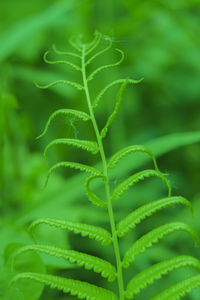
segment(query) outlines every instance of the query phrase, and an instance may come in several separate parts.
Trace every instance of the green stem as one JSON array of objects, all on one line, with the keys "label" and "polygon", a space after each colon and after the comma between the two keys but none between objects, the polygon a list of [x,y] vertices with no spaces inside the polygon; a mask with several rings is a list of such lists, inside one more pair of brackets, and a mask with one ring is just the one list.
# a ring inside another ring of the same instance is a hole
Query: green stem
[{"label": "green stem", "polygon": [[103,167],[103,171],[105,178],[105,188],[107,201],[108,211],[111,229],[112,235],[113,244],[116,261],[117,269],[117,274],[119,293],[120,300],[124,300],[125,299],[124,294],[124,285],[123,280],[122,265],[121,261],[119,245],[116,228],[113,210],[111,197],[109,180],[108,175],[108,170],[107,166],[106,157],[102,141],[96,120],[94,114],[91,102],[90,95],[88,87],[86,72],[85,63],[85,47],[83,44],[82,55],[82,69],[83,83],[88,107],[91,119],[93,125],[97,140],[102,161]]}]

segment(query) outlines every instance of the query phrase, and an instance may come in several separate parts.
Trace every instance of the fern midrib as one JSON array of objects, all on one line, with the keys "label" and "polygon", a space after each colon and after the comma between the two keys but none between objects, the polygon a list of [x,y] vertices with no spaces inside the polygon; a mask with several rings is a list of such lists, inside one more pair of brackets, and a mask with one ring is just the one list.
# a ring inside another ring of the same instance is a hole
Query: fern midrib
[{"label": "fern midrib", "polygon": [[107,201],[109,219],[111,228],[113,245],[115,254],[117,269],[117,275],[119,294],[120,300],[124,300],[125,299],[124,292],[123,273],[122,275],[122,264],[120,254],[119,244],[118,240],[116,227],[115,222],[113,209],[112,205],[110,189],[110,185],[108,175],[108,170],[105,152],[99,130],[93,110],[87,81],[86,69],[85,56],[85,47],[83,44],[82,51],[82,70],[83,84],[85,92],[88,107],[91,119],[97,140],[98,145],[103,167],[103,173],[105,177],[105,189]]}]

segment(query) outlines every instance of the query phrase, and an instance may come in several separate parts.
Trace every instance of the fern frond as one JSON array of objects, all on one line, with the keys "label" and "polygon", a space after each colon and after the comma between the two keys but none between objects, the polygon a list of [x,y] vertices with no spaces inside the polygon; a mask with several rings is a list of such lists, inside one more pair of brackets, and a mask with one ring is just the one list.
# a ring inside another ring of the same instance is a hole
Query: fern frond
[{"label": "fern frond", "polygon": [[44,131],[36,138],[38,139],[44,136],[48,129],[52,121],[59,115],[72,115],[79,119],[83,121],[87,121],[90,120],[90,116],[86,113],[81,111],[70,109],[60,109],[52,113],[47,122],[45,126]]},{"label": "fern frond", "polygon": [[59,55],[62,55],[75,57],[80,59],[81,57],[81,56],[72,52],[67,52],[58,50],[54,44],[53,44],[52,48],[55,53]]},{"label": "fern frond", "polygon": [[88,59],[86,63],[85,62],[86,67],[88,65],[95,59],[99,56],[106,52],[111,48],[112,44],[112,40],[110,39],[109,38],[109,42],[107,47],[101,50]]},{"label": "fern frond", "polygon": [[36,281],[51,287],[51,288],[55,288],[65,293],[69,293],[73,296],[77,296],[79,299],[94,300],[103,300],[107,299],[112,300],[119,300],[116,294],[115,294],[109,290],[99,287],[89,283],[77,280],[69,279],[67,279],[53,275],[34,273],[29,272],[31,273],[26,272],[28,273],[23,273],[16,275],[13,279],[11,283],[12,284],[19,280],[28,279]]},{"label": "fern frond", "polygon": [[117,232],[119,237],[123,237],[126,233],[128,233],[130,229],[134,229],[136,225],[137,224],[138,224],[147,217],[151,216],[152,214],[169,206],[174,205],[172,206],[179,204],[187,206],[192,212],[192,206],[190,202],[186,199],[180,196],[176,196],[174,197],[169,197],[158,200],[144,205],[135,210],[131,213],[128,215],[117,224]]},{"label": "fern frond", "polygon": [[150,150],[146,147],[142,145],[132,145],[127,147],[126,147],[120,150],[112,156],[108,163],[108,168],[114,168],[121,159],[126,156],[132,153],[141,152],[145,153],[150,156],[154,164],[155,169],[158,170],[158,168],[156,160],[154,155],[151,150]]},{"label": "fern frond", "polygon": [[152,244],[159,242],[159,240],[163,238],[171,233],[178,231],[181,231],[189,233],[193,238],[195,242],[195,245],[197,248],[198,244],[198,237],[196,233],[191,226],[181,222],[176,222],[172,223],[169,223],[161,226],[151,231],[144,235],[133,244],[126,252],[124,256],[123,263],[123,267],[126,268],[134,261],[136,255],[140,253],[142,253],[148,248],[152,246]]},{"label": "fern frond", "polygon": [[46,177],[46,180],[44,186],[45,188],[48,182],[49,178],[53,172],[59,168],[63,167],[66,168],[70,168],[74,169],[79,170],[82,172],[90,173],[94,175],[100,175],[101,177],[102,173],[99,170],[93,167],[78,163],[74,162],[69,162],[65,161],[67,162],[60,162],[56,164],[52,167],[50,168]]},{"label": "fern frond", "polygon": [[144,180],[145,178],[154,177],[160,178],[166,184],[168,188],[168,193],[170,197],[171,193],[171,187],[169,182],[164,175],[160,172],[156,170],[155,170],[147,169],[149,170],[144,170],[137,173],[131,176],[126,179],[115,188],[112,195],[112,200],[118,200],[121,195],[130,187],[139,182],[140,181]]},{"label": "fern frond", "polygon": [[99,93],[95,99],[92,106],[94,110],[97,106],[99,102],[106,92],[112,87],[119,84],[122,84],[127,81],[129,82],[127,83],[136,84],[142,81],[143,79],[143,78],[139,80],[127,79],[121,79],[115,80],[110,83],[103,88]]},{"label": "fern frond", "polygon": [[102,277],[106,278],[111,282],[115,280],[116,278],[116,268],[110,263],[105,260],[99,258],[91,255],[72,250],[67,250],[59,247],[44,245],[28,245],[30,246],[25,246],[21,248],[17,251],[13,257],[12,264],[13,267],[17,257],[22,253],[29,251],[35,251],[67,260],[71,263],[75,263],[79,266],[82,267],[82,265],[85,269],[89,270],[93,269],[94,272],[99,273],[100,273]]},{"label": "fern frond", "polygon": [[77,89],[78,90],[82,90],[85,88],[80,84],[72,81],[64,80],[58,80],[54,82],[49,84],[45,85],[42,86],[35,82],[34,81],[35,86],[41,89],[46,89],[50,87],[52,87],[59,84],[69,85]]},{"label": "fern frond", "polygon": [[101,138],[104,138],[106,135],[109,127],[114,121],[115,120],[120,108],[121,103],[122,99],[122,95],[125,88],[128,83],[128,81],[125,81],[121,86],[119,92],[117,94],[116,101],[114,109],[112,113],[109,117],[107,121],[105,126],[104,127],[101,131]]},{"label": "fern frond", "polygon": [[74,139],[63,138],[59,138],[54,140],[48,144],[44,151],[45,158],[48,151],[52,146],[57,145],[61,145],[61,144],[65,145],[69,145],[77,147],[92,153],[92,154],[96,154],[99,150],[98,148],[98,144],[96,142],[84,140]]},{"label": "fern frond", "polygon": [[33,234],[33,230],[38,226],[42,224],[45,224],[49,226],[55,227],[60,229],[67,230],[71,231],[76,234],[80,234],[84,237],[88,236],[90,239],[94,239],[99,242],[103,245],[108,245],[110,244],[112,240],[110,232],[100,227],[92,225],[79,223],[77,222],[68,221],[56,219],[46,218],[40,218],[35,221],[30,225],[29,230],[31,234]]},{"label": "fern frond", "polygon": [[101,40],[102,36],[102,34],[100,32],[96,31],[95,30],[94,37],[94,38],[92,42],[88,44],[86,48],[86,53],[84,54],[88,55],[89,54],[97,48]]},{"label": "fern frond", "polygon": [[[190,234],[194,240],[196,247],[198,243],[198,236],[191,226],[180,222],[165,224],[148,232],[135,241],[125,253],[122,262],[118,238],[122,237],[131,229],[135,228],[138,223],[157,212],[169,206],[179,204],[184,205],[192,210],[191,203],[181,196],[171,197],[171,186],[165,175],[159,171],[154,154],[146,147],[139,145],[129,146],[117,152],[110,160],[108,164],[102,139],[106,136],[110,125],[115,121],[121,105],[123,92],[128,83],[135,84],[143,80],[123,79],[115,80],[105,86],[97,95],[92,105],[91,100],[91,92],[88,85],[100,72],[120,65],[124,59],[124,52],[119,49],[115,49],[120,55],[116,62],[105,65],[101,65],[91,71],[88,77],[86,68],[98,57],[110,49],[112,44],[112,39],[110,38],[104,49],[98,47],[102,39],[102,34],[96,30],[92,42],[85,42],[82,36],[71,38],[70,43],[76,51],[68,52],[59,51],[54,45],[53,49],[56,55],[66,55],[53,61],[48,50],[44,55],[44,61],[49,64],[60,64],[67,65],[82,73],[82,83],[66,80],[59,80],[43,86],[35,83],[38,88],[45,89],[61,84],[69,85],[79,90],[84,90],[88,110],[90,114],[69,109],[59,110],[50,116],[42,133],[38,138],[44,136],[55,117],[59,115],[73,115],[86,122],[91,119],[97,142],[66,138],[55,139],[47,145],[44,151],[45,158],[51,147],[55,145],[67,145],[74,146],[95,154],[100,152],[103,172],[91,166],[75,162],[65,161],[57,163],[50,168],[46,178],[45,187],[48,182],[49,178],[54,171],[61,167],[70,168],[91,174],[85,183],[85,191],[90,202],[99,208],[108,205],[108,214],[110,226],[110,231],[97,226],[77,222],[46,218],[41,218],[35,221],[30,225],[29,229],[32,235],[35,228],[42,224],[55,227],[59,230],[65,230],[95,240],[105,246],[112,244],[116,263],[116,267],[106,260],[81,252],[50,245],[30,245],[19,248],[11,258],[11,265],[15,264],[17,256],[27,251],[33,251],[63,259],[98,273],[111,282],[117,280],[119,297],[111,291],[86,282],[45,274],[27,272],[16,275],[12,282],[29,279],[62,291],[80,299],[93,300],[109,300],[130,299],[156,280],[173,270],[188,266],[200,269],[200,261],[190,256],[181,256],[165,260],[150,267],[138,274],[129,281],[126,291],[124,291],[124,277],[122,268],[127,268],[135,260],[135,256],[143,252],[165,237],[172,233],[180,231]],[[120,198],[130,187],[143,180],[152,177],[157,177],[165,183],[168,189],[168,197],[141,206],[124,218],[116,225],[113,208],[112,201]],[[110,191],[110,185],[108,173],[108,168],[114,168],[120,160],[127,155],[137,152],[142,152],[147,154],[153,162],[154,166],[151,170],[144,170],[130,176],[115,187],[111,196]],[[200,275],[196,275],[188,279],[182,281],[157,295],[151,300],[175,300],[179,299],[196,287],[200,287]],[[116,97],[113,110],[107,119],[104,126],[100,132],[93,110],[108,91],[119,84],[121,85]],[[106,198],[104,201],[92,191],[91,181],[99,178],[104,181]],[[65,56],[70,56],[82,60],[75,63]]]},{"label": "fern frond", "polygon": [[85,186],[85,191],[87,196],[90,202],[91,201],[95,206],[100,207],[106,206],[105,205],[106,203],[102,200],[94,193],[91,191],[90,186],[91,181],[97,178],[101,178],[104,179],[104,176],[94,175],[96,176],[92,176],[86,179]]},{"label": "fern frond", "polygon": [[181,281],[165,290],[159,294],[149,300],[161,300],[159,299],[166,300],[178,300],[184,297],[186,294],[191,292],[192,290],[200,287],[200,274],[199,274],[191,276],[191,277]]},{"label": "fern frond", "polygon": [[[165,275],[174,270],[177,269],[184,267],[192,267],[198,269],[200,269],[200,261],[190,256],[180,256],[172,258],[163,261],[152,266],[146,269],[138,274],[129,281],[125,294],[127,299],[132,299],[134,295],[137,295],[141,290],[145,289],[148,285],[153,284],[154,281],[159,279],[164,275]],[[158,299],[162,299],[164,298],[160,298]],[[171,298],[169,299],[173,299],[175,298]]]},{"label": "fern frond", "polygon": [[73,63],[63,60],[64,61],[51,61],[47,59],[47,55],[51,52],[50,51],[46,51],[43,57],[44,61],[49,64],[64,64],[70,66],[76,70],[79,71],[81,71],[81,68],[77,65]]},{"label": "fern frond", "polygon": [[89,75],[87,81],[91,81],[97,74],[103,70],[106,70],[104,69],[115,67],[121,64],[124,59],[124,53],[123,51],[119,49],[114,49],[117,51],[121,54],[121,56],[120,60],[119,60],[115,63],[102,66],[98,68]]}]

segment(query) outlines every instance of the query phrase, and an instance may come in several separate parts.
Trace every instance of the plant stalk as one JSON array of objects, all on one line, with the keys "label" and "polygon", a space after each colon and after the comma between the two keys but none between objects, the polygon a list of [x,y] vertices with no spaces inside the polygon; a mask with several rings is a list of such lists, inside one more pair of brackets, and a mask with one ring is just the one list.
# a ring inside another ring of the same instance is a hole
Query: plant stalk
[{"label": "plant stalk", "polygon": [[112,237],[113,244],[116,261],[117,271],[117,275],[119,294],[119,298],[120,300],[124,300],[125,299],[124,294],[124,286],[122,268],[119,245],[116,228],[113,209],[112,204],[108,174],[108,171],[106,157],[102,141],[96,120],[93,110],[87,81],[87,79],[85,61],[85,47],[83,44],[82,55],[82,71],[83,83],[88,107],[91,119],[97,140],[103,167],[103,173],[105,177],[105,189],[108,209],[108,213],[110,222]]}]

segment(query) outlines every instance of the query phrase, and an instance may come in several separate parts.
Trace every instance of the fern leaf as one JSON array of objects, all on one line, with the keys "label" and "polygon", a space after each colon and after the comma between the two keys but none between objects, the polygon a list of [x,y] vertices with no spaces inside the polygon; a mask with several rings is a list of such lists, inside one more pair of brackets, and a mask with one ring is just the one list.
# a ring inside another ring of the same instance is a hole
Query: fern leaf
[{"label": "fern leaf", "polygon": [[112,113],[109,117],[107,121],[105,126],[104,127],[101,131],[101,138],[104,138],[106,135],[109,127],[114,121],[115,120],[120,108],[121,103],[122,99],[122,95],[125,88],[128,82],[129,81],[127,81],[122,84],[120,89],[118,93],[117,94],[116,101],[114,109]]},{"label": "fern leaf", "polygon": [[101,40],[102,36],[102,34],[100,32],[96,31],[95,30],[94,37],[94,38],[92,42],[88,44],[86,48],[86,53],[84,54],[88,55],[89,54],[97,48]]},{"label": "fern leaf", "polygon": [[127,189],[140,181],[144,180],[146,178],[153,177],[157,177],[161,179],[166,184],[168,188],[168,193],[170,197],[171,193],[171,187],[168,180],[166,178],[162,173],[156,170],[150,170],[152,169],[141,171],[131,176],[126,179],[115,188],[113,192],[112,199],[115,200],[119,199],[119,198]]},{"label": "fern leaf", "polygon": [[67,250],[59,247],[44,245],[28,245],[30,246],[25,246],[21,248],[17,251],[13,257],[12,265],[15,263],[16,257],[20,255],[22,253],[29,251],[37,251],[48,255],[53,256],[67,260],[71,263],[75,263],[79,266],[83,267],[89,270],[93,269],[95,273],[100,273],[102,277],[106,278],[111,282],[115,280],[116,278],[116,268],[110,263],[105,260],[101,259],[97,257],[76,251],[72,250]]},{"label": "fern leaf", "polygon": [[83,121],[87,121],[91,118],[90,117],[87,113],[81,111],[70,109],[60,109],[52,113],[47,122],[45,126],[44,131],[36,138],[38,139],[44,136],[46,133],[51,123],[58,115],[62,115],[69,116],[71,115],[76,117]]},{"label": "fern leaf", "polygon": [[114,67],[120,65],[124,59],[124,55],[123,51],[122,51],[119,49],[114,49],[117,51],[121,54],[121,56],[120,60],[119,60],[115,63],[107,65],[102,66],[98,68],[89,75],[87,80],[90,81],[100,72],[103,70],[105,70],[105,69]]},{"label": "fern leaf", "polygon": [[101,50],[88,59],[85,65],[87,66],[88,65],[95,59],[99,56],[106,52],[111,48],[112,44],[111,38],[110,40],[109,38],[109,42],[107,47]]},{"label": "fern leaf", "polygon": [[103,245],[108,245],[111,243],[112,237],[111,239],[111,234],[106,230],[100,227],[92,225],[79,223],[77,222],[68,221],[56,219],[46,218],[40,218],[35,221],[30,225],[29,230],[32,235],[34,229],[39,225],[44,224],[65,230],[65,229],[71,231],[76,234],[80,234],[84,237],[88,236],[90,239],[94,239],[99,242]]},{"label": "fern leaf", "polygon": [[81,56],[72,52],[65,52],[58,50],[54,44],[53,43],[52,49],[53,47],[54,52],[59,55],[72,56],[72,57],[81,58]]},{"label": "fern leaf", "polygon": [[132,84],[136,84],[142,81],[143,79],[143,78],[139,80],[127,79],[120,79],[113,81],[104,87],[97,96],[94,101],[92,106],[94,110],[97,106],[100,100],[108,90],[112,87],[116,85],[125,83],[127,81]]},{"label": "fern leaf", "polygon": [[74,87],[79,90],[83,90],[84,88],[83,86],[78,83],[72,81],[64,80],[58,80],[54,82],[49,84],[45,85],[42,86],[35,82],[34,81],[35,86],[41,89],[46,89],[53,86],[60,84],[69,85],[73,87]]},{"label": "fern leaf", "polygon": [[[133,279],[131,279],[127,286],[127,288],[125,294],[127,299],[132,299],[134,295],[138,294],[141,290],[145,289],[148,285],[153,284],[154,281],[159,279],[163,276],[176,269],[189,266],[189,267],[193,267],[197,269],[200,269],[200,261],[190,256],[179,256],[177,257],[171,258],[163,261],[152,266],[136,275]],[[162,299],[164,298],[160,298],[158,299]],[[173,299],[175,298],[171,298],[169,299]]]},{"label": "fern leaf", "polygon": [[94,175],[100,175],[101,177],[102,173],[99,170],[93,167],[78,163],[74,162],[59,162],[49,169],[44,186],[45,188],[48,182],[49,178],[53,172],[59,168],[63,167],[66,168],[70,168],[82,171],[83,172],[90,173]]},{"label": "fern leaf", "polygon": [[105,205],[106,203],[102,200],[94,193],[91,191],[90,186],[91,181],[97,178],[104,178],[104,176],[98,176],[94,175],[96,176],[92,176],[86,179],[85,186],[85,191],[87,196],[90,202],[91,201],[95,206],[100,207],[106,206]]},{"label": "fern leaf", "polygon": [[92,153],[92,154],[96,154],[98,151],[98,146],[96,142],[84,140],[75,139],[61,138],[60,139],[56,139],[52,141],[52,142],[48,144],[44,151],[45,158],[48,151],[52,146],[57,145],[62,145],[60,144],[67,145],[71,145],[82,149]]},{"label": "fern leaf", "polygon": [[161,300],[159,299],[166,300],[178,300],[184,297],[187,293],[191,293],[192,290],[200,287],[200,274],[196,274],[198,275],[194,275],[191,277],[181,281],[165,290],[151,299],[152,300]]},{"label": "fern leaf", "polygon": [[77,296],[79,299],[94,300],[103,300],[107,299],[112,300],[118,300],[118,297],[112,292],[108,290],[94,285],[89,283],[77,280],[69,279],[67,279],[60,277],[52,275],[35,273],[30,273],[26,272],[28,273],[23,273],[16,275],[13,279],[11,283],[12,284],[19,280],[28,279],[36,281],[51,287],[51,288],[55,288],[65,293],[69,293],[73,296]]},{"label": "fern leaf", "polygon": [[178,231],[183,231],[189,233],[193,238],[195,242],[195,245],[197,248],[198,244],[198,237],[196,233],[191,226],[181,222],[176,222],[174,223],[169,223],[161,226],[151,231],[144,235],[133,244],[126,252],[124,256],[123,263],[123,267],[126,268],[134,261],[136,255],[140,253],[142,253],[148,248],[152,246],[152,244],[156,243],[161,239],[171,233]]},{"label": "fern leaf", "polygon": [[50,51],[46,51],[43,57],[44,61],[49,64],[65,64],[72,67],[73,68],[78,71],[81,71],[81,68],[75,64],[64,60],[65,61],[51,61],[47,59],[47,55],[48,55]]},{"label": "fern leaf", "polygon": [[154,154],[146,147],[142,145],[132,145],[127,147],[126,147],[122,149],[112,156],[108,164],[108,168],[114,168],[121,159],[127,155],[132,154],[130,153],[142,152],[148,154],[151,158],[154,164],[155,169],[158,170],[158,168]]},{"label": "fern leaf", "polygon": [[172,205],[181,204],[187,206],[192,212],[192,206],[190,202],[186,199],[180,196],[177,196],[173,197],[169,197],[158,200],[144,205],[135,210],[123,219],[117,224],[117,228],[118,236],[121,237],[125,235],[125,234],[129,232],[129,230],[135,228],[135,226],[147,217],[152,215],[154,213],[167,207]]}]

